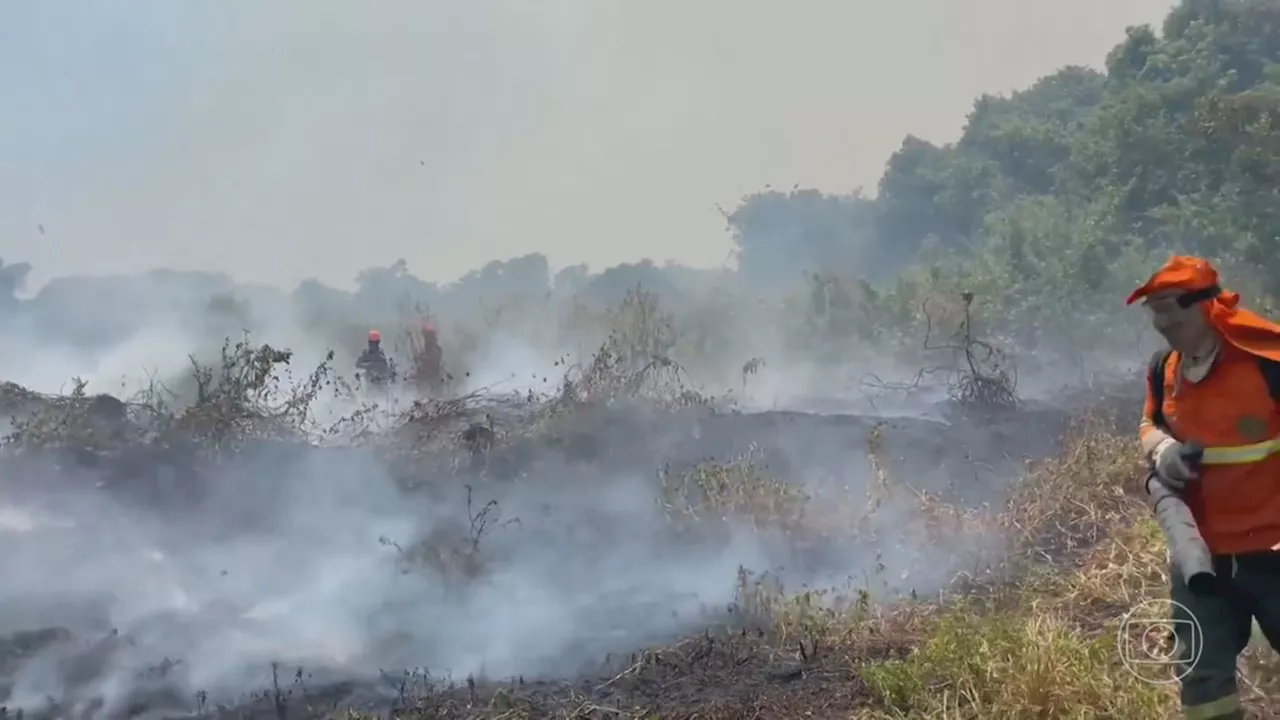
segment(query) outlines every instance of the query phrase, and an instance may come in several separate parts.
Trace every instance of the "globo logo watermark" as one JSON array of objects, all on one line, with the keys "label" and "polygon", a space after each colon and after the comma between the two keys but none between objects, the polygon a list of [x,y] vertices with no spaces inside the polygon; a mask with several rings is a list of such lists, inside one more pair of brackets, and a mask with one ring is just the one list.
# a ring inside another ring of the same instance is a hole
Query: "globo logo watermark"
[{"label": "globo logo watermark", "polygon": [[1148,600],[1133,608],[1122,617],[1117,639],[1117,646],[1120,658],[1126,669],[1143,682],[1160,685],[1178,683],[1188,675],[1198,663],[1203,652],[1204,638],[1202,625],[1188,607],[1173,600]]}]

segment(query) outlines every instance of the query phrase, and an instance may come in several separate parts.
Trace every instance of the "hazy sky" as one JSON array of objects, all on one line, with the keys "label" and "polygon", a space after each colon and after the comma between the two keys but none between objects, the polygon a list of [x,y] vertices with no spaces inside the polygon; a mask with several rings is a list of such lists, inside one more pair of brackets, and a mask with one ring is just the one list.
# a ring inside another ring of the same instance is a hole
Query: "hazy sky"
[{"label": "hazy sky", "polygon": [[448,280],[489,260],[542,250],[559,266],[585,261],[597,267],[645,257],[719,266],[730,246],[716,207],[763,187],[814,186],[835,192],[874,187],[885,161],[907,132],[943,142],[954,138],[976,95],[1020,87],[1064,64],[1099,64],[1127,25],[1161,21],[1169,0],[493,0],[0,0],[0,257],[34,263],[37,283],[53,275],[130,271],[159,266],[228,271],[245,280],[291,285],[309,275],[346,286],[359,269],[404,257],[418,276]]}]

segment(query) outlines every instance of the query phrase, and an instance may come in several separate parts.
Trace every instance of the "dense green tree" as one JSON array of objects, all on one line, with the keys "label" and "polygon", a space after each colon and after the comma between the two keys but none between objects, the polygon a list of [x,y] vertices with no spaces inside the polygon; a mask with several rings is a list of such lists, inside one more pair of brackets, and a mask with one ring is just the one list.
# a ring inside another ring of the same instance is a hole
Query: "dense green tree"
[{"label": "dense green tree", "polygon": [[551,290],[552,275],[547,258],[540,253],[533,253],[503,261],[491,261],[478,270],[469,272],[448,288],[458,301],[476,303],[514,295],[529,297],[543,297]]},{"label": "dense green tree", "polygon": [[888,162],[875,199],[856,196],[860,211],[875,217],[874,226],[833,223],[829,209],[854,199],[826,196],[810,191],[749,195],[731,216],[744,273],[769,266],[830,272],[837,268],[848,276],[884,278],[886,266],[901,271],[914,261],[971,263],[975,272],[1000,274],[1012,300],[1044,295],[1047,284],[1078,281],[1099,290],[1107,281],[1091,274],[1119,271],[1107,258],[1127,257],[1137,262],[1175,250],[1206,254],[1234,267],[1262,269],[1263,289],[1280,295],[1280,4],[1272,0],[1186,0],[1169,13],[1160,32],[1150,27],[1131,28],[1108,56],[1104,72],[1069,66],[1008,97],[985,96],[977,100],[957,143],[939,146],[910,135]]},{"label": "dense green tree", "polygon": [[604,307],[615,306],[623,301],[632,290],[638,288],[663,298],[670,303],[679,303],[681,293],[675,285],[666,275],[663,269],[650,260],[644,260],[637,263],[625,263],[605,270],[588,281],[577,294],[580,299],[594,305]]},{"label": "dense green tree", "polygon": [[871,249],[875,235],[876,204],[858,193],[847,196],[831,196],[812,190],[799,190],[786,193],[767,190],[748,197],[735,211],[725,216],[737,247],[738,267],[745,281],[760,290],[783,289],[803,284],[809,271],[822,267],[849,267],[866,260],[866,250]]},{"label": "dense green tree", "polygon": [[[853,339],[876,337],[876,323],[917,321],[924,294],[964,290],[978,293],[988,311],[1001,313],[1006,330],[1029,338],[1047,332],[1082,332],[1079,317],[1114,315],[1119,296],[1171,250],[1208,255],[1230,272],[1233,286],[1280,297],[1280,3],[1275,0],[1182,0],[1159,27],[1131,27],[1108,55],[1103,70],[1065,67],[1010,95],[977,98],[957,142],[940,145],[909,135],[887,163],[875,196],[769,189],[748,196],[725,216],[736,247],[737,276],[717,277],[643,261],[591,274],[584,265],[567,268],[552,276],[547,259],[539,253],[490,263],[443,287],[414,277],[403,260],[361,273],[353,295],[305,283],[292,298],[293,306],[315,325],[339,315],[363,324],[422,308],[450,316],[516,296],[574,298],[595,305],[615,304],[637,285],[676,305],[693,305],[698,284],[728,292],[788,293],[787,311],[808,312],[825,334]],[[0,264],[0,298],[10,315],[26,313],[40,326],[105,342],[142,327],[157,304],[170,312],[175,298],[205,313],[209,296],[233,291],[248,298],[222,275],[163,272],[137,277],[51,281],[33,300],[19,301],[14,294],[30,268]],[[256,294],[250,305],[270,305],[269,292]]]}]

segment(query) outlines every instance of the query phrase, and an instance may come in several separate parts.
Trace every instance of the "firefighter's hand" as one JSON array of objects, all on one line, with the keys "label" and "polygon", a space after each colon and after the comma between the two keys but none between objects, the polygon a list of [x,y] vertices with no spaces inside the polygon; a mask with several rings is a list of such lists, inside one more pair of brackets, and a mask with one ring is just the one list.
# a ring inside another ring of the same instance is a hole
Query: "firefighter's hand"
[{"label": "firefighter's hand", "polygon": [[1182,456],[1183,444],[1171,438],[1167,438],[1158,445],[1152,455],[1157,477],[1167,486],[1175,490],[1183,490],[1188,482],[1198,478],[1198,474],[1185,461]]}]

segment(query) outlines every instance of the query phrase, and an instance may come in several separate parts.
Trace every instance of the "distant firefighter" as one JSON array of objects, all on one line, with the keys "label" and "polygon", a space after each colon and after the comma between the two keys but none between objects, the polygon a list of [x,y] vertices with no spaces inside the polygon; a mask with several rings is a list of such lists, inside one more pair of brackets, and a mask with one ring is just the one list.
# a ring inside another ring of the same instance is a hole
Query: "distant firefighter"
[{"label": "distant firefighter", "polygon": [[358,358],[356,362],[357,369],[361,372],[368,381],[374,384],[384,384],[390,382],[393,374],[390,362],[381,347],[381,333],[377,330],[371,330],[368,334],[368,342],[367,347]]},{"label": "distant firefighter", "polygon": [[444,378],[442,349],[439,340],[437,327],[429,318],[421,322],[418,334],[413,345],[414,378],[420,388],[438,390],[443,386]]}]

